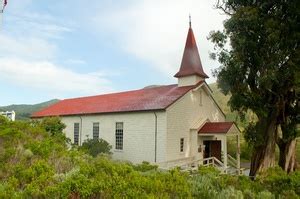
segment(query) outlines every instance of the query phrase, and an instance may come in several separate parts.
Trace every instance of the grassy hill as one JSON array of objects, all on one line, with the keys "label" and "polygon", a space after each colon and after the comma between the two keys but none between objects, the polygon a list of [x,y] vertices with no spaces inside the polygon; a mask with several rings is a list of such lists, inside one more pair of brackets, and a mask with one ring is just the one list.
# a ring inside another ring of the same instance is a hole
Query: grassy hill
[{"label": "grassy hill", "polygon": [[41,110],[41,109],[53,104],[59,101],[58,99],[52,99],[52,100],[44,102],[37,104],[30,105],[24,104],[15,105],[15,104],[7,106],[0,106],[0,111],[10,111],[14,110],[16,113],[16,119],[19,120],[25,120],[29,119],[31,114],[34,112]]}]

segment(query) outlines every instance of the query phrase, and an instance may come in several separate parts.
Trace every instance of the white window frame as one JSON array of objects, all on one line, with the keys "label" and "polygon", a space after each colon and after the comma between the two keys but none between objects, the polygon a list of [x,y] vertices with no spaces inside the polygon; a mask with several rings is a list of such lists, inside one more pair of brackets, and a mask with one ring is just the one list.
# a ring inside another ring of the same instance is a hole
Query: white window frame
[{"label": "white window frame", "polygon": [[[100,137],[100,123],[98,122],[93,122],[92,137],[94,139],[99,139]],[[97,129],[97,133],[96,131]]]},{"label": "white window frame", "polygon": [[124,123],[122,122],[116,122],[115,129],[115,149],[121,151],[123,151],[124,147]]},{"label": "white window frame", "polygon": [[74,138],[74,142],[73,142],[75,145],[79,145],[79,139],[80,127],[80,123],[74,123],[74,129],[73,133],[74,137],[72,138]]}]

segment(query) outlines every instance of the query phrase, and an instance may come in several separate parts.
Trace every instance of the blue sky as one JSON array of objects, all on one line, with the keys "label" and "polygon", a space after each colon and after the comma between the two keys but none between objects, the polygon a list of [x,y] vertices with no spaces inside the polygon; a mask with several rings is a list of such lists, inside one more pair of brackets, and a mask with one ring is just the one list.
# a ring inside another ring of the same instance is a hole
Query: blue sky
[{"label": "blue sky", "polygon": [[155,84],[172,84],[177,82],[173,76],[179,68],[185,43],[186,36],[188,29],[188,14],[192,14],[192,24],[204,69],[209,76],[208,82],[214,82],[211,71],[218,67],[218,63],[209,59],[209,52],[213,51],[213,45],[206,39],[210,31],[222,29],[222,21],[226,18],[213,8],[215,1],[183,0],[125,0],[121,1],[97,0],[86,1],[80,0],[65,0],[61,1],[49,0],[8,0],[8,4],[1,17],[0,38],[0,105],[17,104],[34,104],[56,98],[61,99],[136,89]]}]

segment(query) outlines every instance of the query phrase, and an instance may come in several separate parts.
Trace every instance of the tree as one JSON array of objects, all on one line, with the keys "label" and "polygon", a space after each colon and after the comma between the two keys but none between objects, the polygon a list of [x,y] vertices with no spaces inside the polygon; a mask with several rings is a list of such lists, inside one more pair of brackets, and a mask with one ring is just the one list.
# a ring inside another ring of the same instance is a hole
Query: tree
[{"label": "tree", "polygon": [[221,65],[215,73],[218,79],[218,84],[224,94],[232,93],[229,103],[232,110],[238,111],[242,117],[249,110],[256,114],[258,119],[256,123],[251,123],[246,129],[245,138],[254,148],[251,160],[251,166],[250,175],[255,176],[257,172],[265,170],[266,168],[274,166],[275,162],[276,132],[278,124],[278,119],[283,112],[287,102],[285,100],[291,90],[299,87],[297,80],[297,73],[299,73],[299,45],[300,41],[299,22],[299,14],[300,8],[299,1],[295,0],[286,1],[240,0],[225,0],[217,2],[216,7],[226,13],[229,17],[224,23],[224,31],[211,32],[210,39],[216,44],[216,51],[211,57],[217,58]]},{"label": "tree", "polygon": [[66,128],[66,126],[61,120],[59,117],[45,117],[47,118],[43,118],[43,120],[41,122],[41,126],[48,132],[52,135],[58,134],[62,134],[64,129]]},{"label": "tree", "polygon": [[281,133],[278,128],[277,143],[280,152],[278,164],[284,171],[289,172],[295,171],[297,166],[296,153],[296,145],[297,143],[296,138],[300,136],[300,130],[297,126],[297,124],[300,124],[300,108],[299,97],[300,93],[299,90],[292,89],[286,97],[286,101],[284,109],[279,117],[278,122],[281,128],[280,127]]},{"label": "tree", "polygon": [[44,118],[40,121],[35,120],[31,121],[31,125],[34,126],[39,126],[44,129],[47,132],[61,144],[66,144],[64,145],[71,144],[71,140],[68,138],[66,136],[63,132],[63,131],[66,127],[66,125],[61,121],[60,117],[56,117],[46,117]]}]

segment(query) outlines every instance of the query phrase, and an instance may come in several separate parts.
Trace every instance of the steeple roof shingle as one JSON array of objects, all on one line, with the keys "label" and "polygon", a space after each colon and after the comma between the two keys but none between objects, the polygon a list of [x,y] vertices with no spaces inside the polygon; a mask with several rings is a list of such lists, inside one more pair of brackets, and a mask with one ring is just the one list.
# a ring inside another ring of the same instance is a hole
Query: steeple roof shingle
[{"label": "steeple roof shingle", "polygon": [[176,77],[183,77],[193,75],[197,75],[204,78],[208,78],[208,75],[206,75],[203,69],[200,58],[196,42],[193,31],[190,25],[186,41],[186,43],[180,68],[180,70],[173,76]]}]

